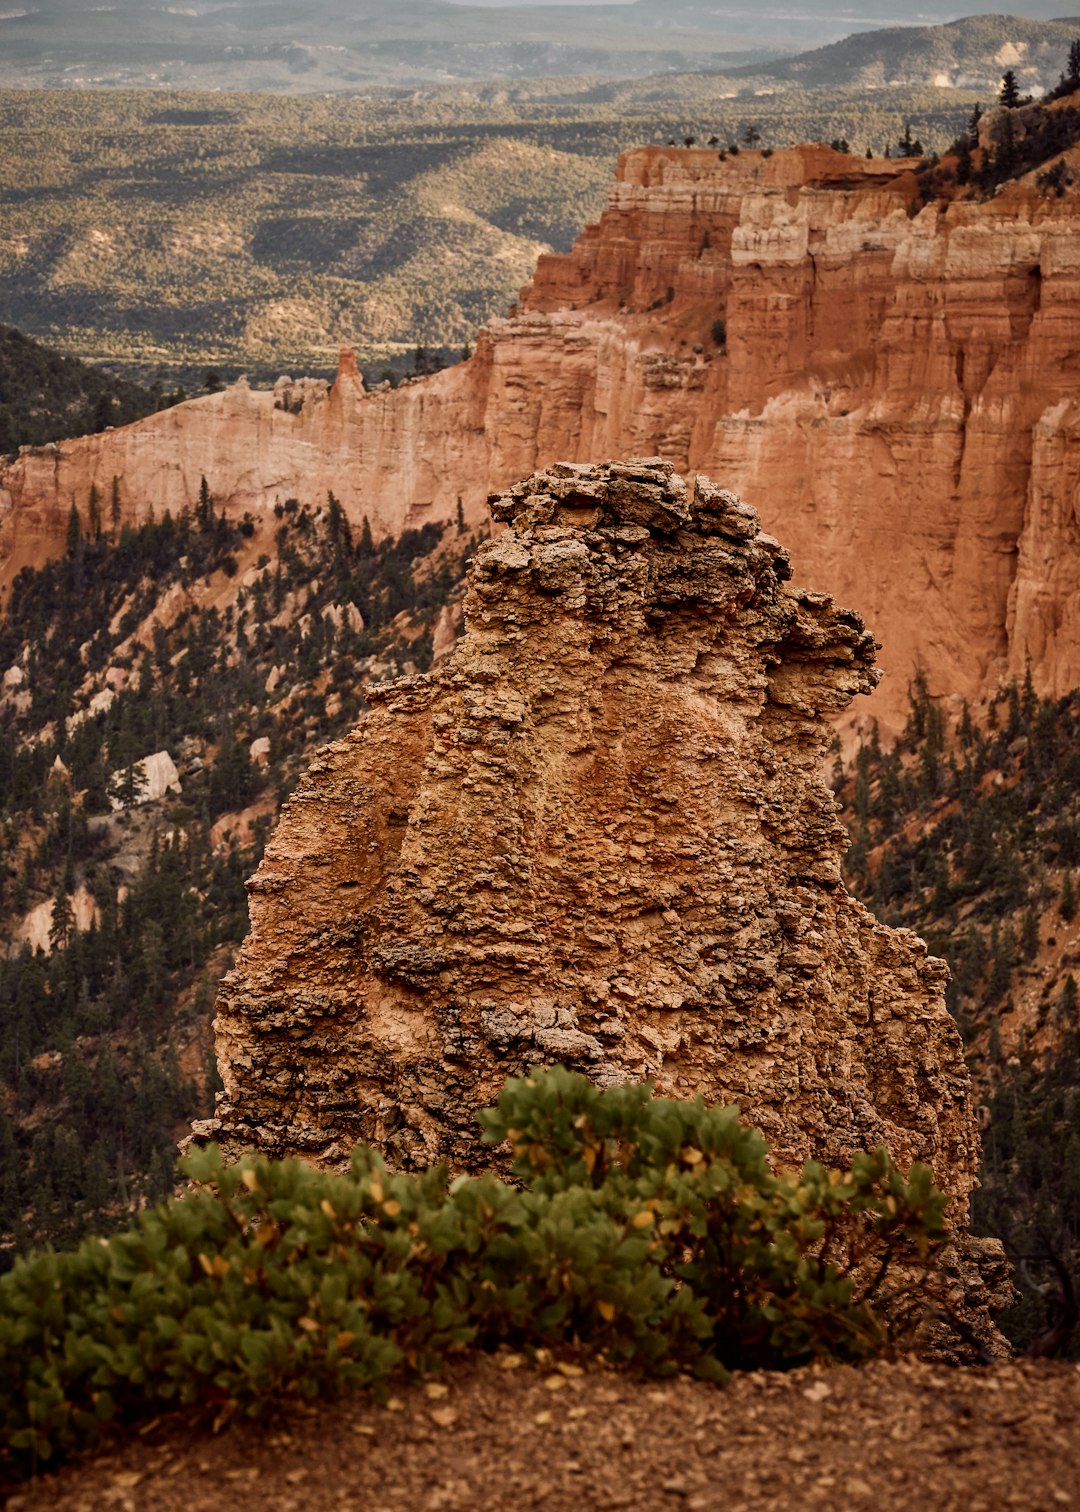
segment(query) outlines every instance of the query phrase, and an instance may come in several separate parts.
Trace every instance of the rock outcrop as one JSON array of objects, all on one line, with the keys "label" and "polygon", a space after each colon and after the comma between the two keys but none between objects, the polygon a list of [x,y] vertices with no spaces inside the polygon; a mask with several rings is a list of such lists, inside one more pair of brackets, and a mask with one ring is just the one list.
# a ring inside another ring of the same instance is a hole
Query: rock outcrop
[{"label": "rock outcrop", "polygon": [[505,531],[480,549],[470,570],[463,640],[430,674],[371,690],[374,706],[351,735],[319,753],[286,808],[250,890],[251,933],[218,998],[217,1047],[224,1085],[215,1132],[234,1153],[245,1146],[337,1163],[362,1139],[405,1167],[445,1159],[462,1169],[485,1161],[474,1118],[510,1075],[536,1063],[567,1062],[602,1083],[650,1077],[661,1094],[739,1102],[786,1163],[813,1155],[832,1162],[884,1141],[900,1163],[929,1160],[962,1218],[975,1177],[977,1140],[960,1040],[944,1005],[945,968],[912,933],[885,928],[846,892],[839,870],[846,839],[820,774],[832,715],[875,684],[874,643],[858,616],[820,593],[792,589],[787,555],[743,502],[700,477],[690,485],[656,459],[591,467],[558,464],[492,501]]},{"label": "rock outcrop", "polygon": [[806,579],[853,605],[876,626],[888,675],[872,706],[886,727],[903,719],[909,675],[918,663],[932,671],[934,691],[972,697],[1030,666],[1040,693],[1064,693],[1080,676],[1080,534],[1076,500],[1080,468],[1080,194],[1044,197],[1031,173],[988,200],[937,201],[918,210],[913,164],[868,160],[807,146],[770,155],[747,151],[723,161],[706,149],[646,148],[623,155],[609,209],[566,256],[544,257],[512,318],[491,322],[470,361],[393,391],[366,393],[348,353],[333,388],[286,383],[264,394],[240,385],[111,433],[26,453],[0,473],[0,586],[43,550],[62,550],[69,503],[119,487],[124,509],[136,514],[194,503],[202,474],[231,509],[266,509],[290,495],[316,501],[332,488],[355,521],[367,514],[377,535],[435,519],[482,520],[487,493],[561,457],[590,462],[610,455],[659,454],[679,468],[722,477],[762,507],[766,525],[790,543]]}]

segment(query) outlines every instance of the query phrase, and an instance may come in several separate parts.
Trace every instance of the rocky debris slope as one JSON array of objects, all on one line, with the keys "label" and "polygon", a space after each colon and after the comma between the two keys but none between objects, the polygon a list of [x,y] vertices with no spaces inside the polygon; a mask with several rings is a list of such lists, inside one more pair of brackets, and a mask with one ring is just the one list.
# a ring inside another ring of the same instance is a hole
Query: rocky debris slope
[{"label": "rocky debris slope", "polygon": [[661,1094],[739,1102],[786,1163],[814,1156],[833,1163],[884,1141],[899,1162],[930,1161],[962,1220],[974,1179],[978,1146],[959,1038],[944,1005],[945,969],[914,934],[882,927],[845,891],[839,871],[846,840],[821,773],[832,715],[875,684],[874,642],[857,615],[820,594],[790,589],[788,557],[744,503],[700,477],[689,485],[656,459],[591,467],[560,464],[493,500],[493,515],[508,528],[480,549],[470,570],[464,639],[432,673],[370,691],[376,706],[350,735],[320,752],[288,805],[250,890],[251,933],[218,1001],[219,1121],[199,1128],[229,1146],[340,1162],[357,1140],[374,1144],[400,1166],[485,1164],[474,1113],[495,1098],[506,1077],[536,1063],[566,1062],[602,1083],[649,1078]]},{"label": "rocky debris slope", "polygon": [[333,490],[354,522],[367,513],[377,537],[436,519],[481,521],[487,494],[556,459],[658,453],[682,470],[704,470],[764,504],[766,525],[790,544],[808,578],[872,620],[891,676],[873,702],[883,725],[903,723],[908,676],[917,664],[933,667],[935,691],[973,697],[1031,664],[1037,692],[1063,694],[1080,681],[1075,493],[1080,472],[1080,388],[1077,377],[1077,191],[1049,194],[1033,171],[984,200],[963,197],[920,205],[913,161],[868,160],[816,147],[726,157],[705,149],[643,148],[622,156],[609,208],[565,256],[545,256],[512,318],[491,322],[470,361],[392,392],[366,393],[349,352],[328,395],[315,385],[259,394],[243,383],[115,431],[29,452],[0,470],[0,587],[26,562],[62,550],[70,501],[110,500],[115,477],[125,518],[195,503],[202,474],[230,510],[267,510],[290,494],[312,502]]}]

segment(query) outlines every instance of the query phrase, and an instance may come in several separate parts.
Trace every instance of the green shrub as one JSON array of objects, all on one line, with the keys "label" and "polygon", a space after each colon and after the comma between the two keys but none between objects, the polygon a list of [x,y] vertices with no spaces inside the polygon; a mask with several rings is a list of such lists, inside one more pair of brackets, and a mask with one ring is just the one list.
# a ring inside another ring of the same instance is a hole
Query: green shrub
[{"label": "green shrub", "polygon": [[507,1084],[496,1108],[481,1115],[487,1143],[510,1142],[521,1187],[489,1175],[449,1181],[441,1167],[419,1175],[390,1175],[374,1152],[357,1149],[347,1175],[317,1172],[296,1161],[246,1160],[227,1168],[213,1146],[185,1163],[196,1191],[141,1214],[131,1229],[108,1240],[89,1239],[73,1252],[36,1251],[0,1280],[0,1420],[8,1468],[26,1470],[93,1444],[105,1434],[164,1410],[193,1406],[221,1421],[276,1401],[359,1387],[381,1394],[395,1369],[434,1370],[447,1355],[473,1345],[570,1348],[659,1373],[683,1370],[721,1381],[732,1368],[790,1366],[817,1357],[854,1360],[879,1350],[888,1337],[890,1309],[941,1241],[944,1202],[921,1167],[905,1182],[883,1151],[857,1157],[845,1176],[810,1162],[799,1176],[773,1177],[761,1135],[740,1125],[737,1110],[650,1099],[648,1087],[598,1088],[558,1067]]}]

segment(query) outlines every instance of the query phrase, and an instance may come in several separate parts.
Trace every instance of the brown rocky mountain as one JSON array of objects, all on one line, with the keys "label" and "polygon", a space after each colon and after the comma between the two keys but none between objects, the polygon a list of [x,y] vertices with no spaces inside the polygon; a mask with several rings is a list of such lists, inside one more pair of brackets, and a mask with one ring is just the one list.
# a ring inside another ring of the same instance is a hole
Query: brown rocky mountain
[{"label": "brown rocky mountain", "polygon": [[931,668],[935,692],[973,696],[1030,665],[1039,691],[1061,692],[1080,682],[1076,621],[1078,432],[1076,191],[1047,196],[1030,173],[986,198],[945,198],[920,208],[913,163],[862,159],[804,146],[773,154],[650,147],[623,156],[608,210],[565,257],[545,257],[513,313],[481,333],[472,360],[394,391],[367,392],[348,357],[332,390],[304,383],[256,393],[242,384],[116,431],[23,454],[0,474],[0,578],[61,545],[70,501],[109,496],[114,477],[129,507],[193,505],[201,475],[230,507],[263,511],[288,494],[315,499],[332,487],[353,520],[366,513],[378,535],[434,519],[483,519],[487,494],[553,461],[658,454],[682,470],[700,469],[744,493],[791,548],[798,579],[831,591],[866,615],[883,641],[886,682],[873,701],[882,724],[896,726],[914,666]]}]

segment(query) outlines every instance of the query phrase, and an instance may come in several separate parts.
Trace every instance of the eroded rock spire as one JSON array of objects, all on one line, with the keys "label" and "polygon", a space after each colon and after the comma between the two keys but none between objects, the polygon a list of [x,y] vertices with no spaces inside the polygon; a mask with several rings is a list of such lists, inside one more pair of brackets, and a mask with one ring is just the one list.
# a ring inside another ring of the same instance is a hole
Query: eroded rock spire
[{"label": "eroded rock spire", "polygon": [[875,684],[874,641],[855,614],[790,586],[788,558],[743,502],[700,477],[688,487],[666,463],[650,460],[594,466],[557,465],[491,501],[506,530],[479,550],[470,572],[464,639],[434,673],[374,691],[374,706],[350,735],[320,752],[290,801],[251,888],[251,933],[219,996],[220,1134],[227,1146],[341,1161],[356,1141],[372,1142],[400,1166],[484,1164],[474,1116],[510,1075],[538,1062],[567,1062],[601,1082],[650,1078],[662,1094],[739,1102],[784,1161],[843,1159],[884,1141],[900,1164],[926,1159],[962,1209],[974,1181],[977,1143],[960,1040],[943,1003],[946,970],[913,934],[881,926],[846,892],[839,871],[846,840],[821,773],[832,713]]}]

